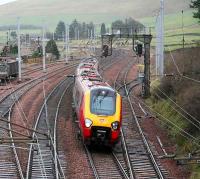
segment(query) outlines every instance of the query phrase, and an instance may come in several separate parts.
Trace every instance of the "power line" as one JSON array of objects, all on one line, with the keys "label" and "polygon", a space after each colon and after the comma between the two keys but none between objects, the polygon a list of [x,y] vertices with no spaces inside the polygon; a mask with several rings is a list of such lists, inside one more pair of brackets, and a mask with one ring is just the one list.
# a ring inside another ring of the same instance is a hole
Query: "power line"
[{"label": "power line", "polygon": [[168,47],[170,54],[172,60],[176,68],[178,73],[179,73],[180,76],[184,78],[192,81],[198,83],[200,83],[200,81],[196,79],[191,78],[182,74],[179,69],[178,65],[177,65],[173,55],[171,51],[170,47]]},{"label": "power line", "polygon": [[[174,101],[166,94],[160,89],[158,87],[155,89],[157,89],[166,97],[174,104],[185,113],[189,116],[196,122],[200,125],[200,123],[195,117],[190,114],[180,106]],[[175,108],[173,106],[169,106],[171,107],[183,117],[189,122],[197,128],[200,129],[200,127],[188,118]],[[161,96],[157,94],[155,95],[157,96],[161,99],[163,100]]]},{"label": "power line", "polygon": [[[200,125],[200,121],[199,121],[192,115],[188,112],[182,107],[179,105],[173,100],[165,93],[158,87],[157,87],[153,89],[157,89],[166,97],[182,111],[189,116],[196,122]],[[171,106],[175,111],[176,111],[183,117],[192,124],[199,129],[200,129],[200,127],[192,121],[189,119],[179,111],[173,107]],[[162,99],[162,97],[156,93],[155,93],[158,97]]]},{"label": "power line", "polygon": [[[200,146],[200,144],[196,141],[198,141],[198,138],[195,137],[180,127],[169,119],[164,116],[158,112],[153,109],[153,108],[149,106],[140,99],[134,95],[132,96],[138,100],[151,111],[155,114],[161,117],[166,121],[176,128],[180,130],[183,134],[180,135],[187,137],[185,138],[190,139],[192,139],[195,144],[199,146]],[[155,118],[156,119],[161,121],[163,121],[158,118],[154,116]]]}]

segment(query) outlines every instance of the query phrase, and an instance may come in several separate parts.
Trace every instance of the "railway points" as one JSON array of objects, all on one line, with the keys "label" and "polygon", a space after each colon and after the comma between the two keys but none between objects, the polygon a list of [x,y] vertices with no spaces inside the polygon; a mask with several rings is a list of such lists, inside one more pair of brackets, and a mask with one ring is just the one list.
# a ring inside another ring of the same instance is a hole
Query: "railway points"
[{"label": "railway points", "polygon": [[[152,160],[149,156],[143,141],[140,139],[140,134],[131,134],[130,130],[136,131],[139,129],[132,129],[131,126],[137,126],[131,122],[133,122],[131,116],[133,116],[128,108],[127,96],[131,95],[131,93],[136,86],[140,86],[140,81],[137,80],[137,76],[134,78],[129,75],[131,69],[136,68],[137,59],[133,60],[130,59],[123,62],[123,70],[113,75],[113,80],[108,81],[117,91],[123,95],[123,125],[121,132],[121,142],[114,147],[112,153],[109,149],[106,153],[98,151],[97,152],[92,149],[86,147],[81,149],[84,154],[88,157],[89,165],[93,168],[92,172],[95,171],[94,178],[104,178],[106,175],[109,178],[138,178],[146,176],[150,176],[157,178],[169,178],[169,173],[162,167],[160,163],[157,166],[162,174],[158,174],[158,172],[153,164]],[[66,151],[64,151],[62,145],[58,144],[59,151],[56,150],[58,141],[56,141],[56,127],[54,127],[54,118],[59,116],[58,112],[60,107],[54,107],[56,103],[60,103],[59,100],[69,89],[64,86],[68,85],[71,89],[70,83],[73,84],[73,80],[68,78],[57,85],[49,96],[54,101],[49,103],[46,97],[43,106],[43,112],[39,114],[38,120],[41,118],[44,122],[38,122],[38,128],[33,130],[43,132],[49,136],[44,140],[39,140],[43,138],[41,134],[33,134],[34,141],[29,140],[31,148],[30,149],[26,143],[26,147],[18,143],[15,143],[16,153],[20,153],[20,147],[30,151],[29,158],[28,167],[25,172],[24,161],[22,162],[19,156],[19,163],[23,164],[20,167],[16,165],[16,172],[21,171],[21,177],[27,177],[36,178],[40,176],[50,178],[67,178],[67,175],[71,176],[75,175],[70,172],[69,168],[71,164],[67,160]],[[3,105],[2,115],[4,115],[8,112],[10,108],[9,106],[14,104],[22,98],[23,100],[23,94],[25,94],[39,84],[44,83],[44,79],[50,78],[55,79],[54,75],[57,73],[63,74],[66,68],[71,69],[78,65],[79,61],[76,63],[72,63],[65,66],[54,67],[54,65],[49,65],[49,68],[55,71],[44,75],[50,75],[50,77],[46,77],[42,76],[33,80],[20,88],[15,90],[13,96],[20,96],[13,101],[8,98],[10,102],[5,102],[8,106]],[[100,66],[99,68],[102,75],[107,76],[107,71],[115,66],[117,67],[121,59],[122,59],[128,54],[127,51],[114,49],[113,54],[115,58],[108,57],[108,59],[98,57]],[[30,71],[23,72],[30,75],[33,73],[37,73],[37,68]],[[103,172],[103,165],[105,168],[105,164],[108,165],[107,170]],[[74,74],[72,69],[71,73],[67,72],[63,77],[67,77],[67,74]],[[75,142],[84,145],[79,139]],[[73,120],[71,118],[72,125],[77,126],[77,122],[73,124]],[[14,141],[17,134],[10,138]],[[153,146],[153,156],[157,156],[155,153]],[[146,167],[141,168],[140,165],[145,165]],[[5,99],[6,97],[2,99],[2,105]],[[53,165],[54,169],[49,170]],[[155,163],[158,159],[153,159]],[[24,92],[20,91],[24,88]],[[48,113],[44,112],[48,109]],[[51,126],[48,130],[47,126]],[[107,173],[111,173],[109,177]],[[30,87],[27,86],[30,82]],[[61,119],[57,118],[58,122]],[[57,92],[61,90],[64,92]],[[42,127],[39,127],[41,123]],[[13,126],[15,130],[17,129]]]},{"label": "railway points", "polygon": [[[186,78],[185,74],[184,70],[193,62],[183,69],[170,49],[170,53],[178,75],[174,72],[169,75],[160,76],[152,74],[159,69],[154,64],[159,55],[153,53],[162,51],[150,46],[155,44],[155,34],[154,29],[149,30],[140,23],[131,18],[125,21],[115,21],[110,29],[102,27],[100,34],[99,24],[88,23],[81,23],[75,19],[71,24],[61,21],[53,34],[45,21],[42,24],[42,35],[36,29],[34,33],[22,30],[23,26],[18,23],[18,34],[13,33],[11,38],[11,28],[7,33],[7,42],[2,45],[3,50],[0,56],[0,153],[0,179],[33,179],[38,178],[45,179],[49,178],[56,179],[76,178],[81,179],[164,179],[189,178],[190,173],[181,165],[194,164],[199,167],[199,138],[186,129],[182,130],[191,141],[190,145],[178,148],[173,142],[164,127],[159,123],[162,119],[152,109],[158,100],[168,100],[174,104],[178,104],[170,95],[166,95],[164,90],[156,86],[163,81],[156,80],[154,89],[151,88],[151,82],[156,78],[174,78],[185,77],[178,82],[182,83],[185,79],[198,83],[198,77],[194,76]],[[198,129],[198,120],[191,122],[194,116],[186,112],[188,121]],[[189,154],[185,156],[177,156],[177,150],[184,151],[188,150]],[[151,99],[150,95],[156,88],[160,93]],[[172,80],[168,87],[169,92],[174,84]],[[176,111],[181,107],[177,105],[173,107]],[[195,148],[191,150],[192,143],[196,143]],[[187,97],[191,95],[187,93],[183,94]],[[149,108],[149,100],[153,100]],[[198,72],[191,73],[198,76]],[[174,88],[174,93],[179,89]]]}]

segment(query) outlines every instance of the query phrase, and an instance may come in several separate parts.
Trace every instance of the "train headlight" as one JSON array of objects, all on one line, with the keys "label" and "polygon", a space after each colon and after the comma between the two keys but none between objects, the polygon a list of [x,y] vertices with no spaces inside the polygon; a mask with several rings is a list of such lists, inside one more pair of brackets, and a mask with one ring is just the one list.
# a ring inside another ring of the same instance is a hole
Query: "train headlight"
[{"label": "train headlight", "polygon": [[113,130],[117,130],[119,127],[119,122],[117,121],[113,122],[111,125]]},{"label": "train headlight", "polygon": [[91,127],[92,123],[92,121],[91,120],[86,118],[85,121],[85,125],[87,128]]}]

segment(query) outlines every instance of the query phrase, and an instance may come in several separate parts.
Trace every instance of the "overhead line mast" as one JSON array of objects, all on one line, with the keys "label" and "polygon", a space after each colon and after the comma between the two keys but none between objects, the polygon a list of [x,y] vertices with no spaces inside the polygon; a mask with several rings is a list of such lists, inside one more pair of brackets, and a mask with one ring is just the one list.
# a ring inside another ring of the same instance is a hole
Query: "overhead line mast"
[{"label": "overhead line mast", "polygon": [[164,0],[160,0],[160,10],[156,20],[156,75],[159,76],[163,77],[164,71]]},{"label": "overhead line mast", "polygon": [[18,20],[17,24],[18,23],[17,27],[17,31],[18,45],[18,67],[19,79],[20,83],[22,79],[21,80],[22,76],[21,78],[21,48],[20,33],[20,19],[18,16],[17,22]]},{"label": "overhead line mast", "polygon": [[46,70],[46,57],[45,44],[45,26],[43,21],[43,34],[42,32],[43,36],[42,39],[42,43],[43,57],[43,71],[45,74]]},{"label": "overhead line mast", "polygon": [[65,29],[65,43],[66,57],[65,56],[66,65],[68,63],[68,59],[69,47],[69,26],[67,23],[65,26],[66,31]]}]

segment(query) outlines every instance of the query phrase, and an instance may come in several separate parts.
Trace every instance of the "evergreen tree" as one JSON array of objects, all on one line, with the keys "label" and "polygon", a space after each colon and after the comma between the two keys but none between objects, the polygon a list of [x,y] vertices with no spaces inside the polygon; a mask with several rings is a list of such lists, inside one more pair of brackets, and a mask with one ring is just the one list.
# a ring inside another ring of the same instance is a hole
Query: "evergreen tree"
[{"label": "evergreen tree", "polygon": [[79,27],[80,26],[77,20],[76,19],[70,24],[69,28],[69,32],[70,38],[75,39],[76,35],[77,35],[77,31],[80,30]]},{"label": "evergreen tree", "polygon": [[193,0],[195,1],[192,0],[191,3],[190,7],[197,10],[198,11],[194,13],[193,16],[194,18],[198,18],[200,23],[200,0]]},{"label": "evergreen tree", "polygon": [[117,20],[112,23],[112,28],[114,31],[114,33],[116,33],[120,30],[121,30],[120,33],[125,34],[127,34],[144,28],[144,25],[137,21],[132,18],[128,18],[127,20],[126,18],[124,23],[122,20]]},{"label": "evergreen tree", "polygon": [[10,53],[13,54],[17,54],[18,52],[18,47],[15,43],[15,45],[10,45]]},{"label": "evergreen tree", "polygon": [[58,39],[62,39],[64,34],[65,34],[66,29],[65,28],[65,23],[61,21],[60,21],[57,26],[56,29],[55,34],[55,38]]},{"label": "evergreen tree", "polygon": [[106,27],[104,23],[102,23],[101,28],[101,35],[107,34],[106,33]]},{"label": "evergreen tree", "polygon": [[49,42],[48,40],[46,47],[46,51],[47,53],[51,53],[56,56],[56,57],[58,60],[60,55],[57,47],[57,46],[54,40],[50,40]]},{"label": "evergreen tree", "polygon": [[85,22],[83,22],[82,25],[81,37],[85,39],[87,38],[87,26]]},{"label": "evergreen tree", "polygon": [[112,23],[112,28],[117,28],[115,29],[122,28],[124,27],[124,22],[121,20],[117,20]]},{"label": "evergreen tree", "polygon": [[93,38],[94,34],[94,26],[93,22],[89,22],[91,23],[87,25],[87,30],[89,30],[89,34],[88,34],[91,39],[91,35]]},{"label": "evergreen tree", "polygon": [[16,39],[17,38],[17,34],[16,31],[12,31],[11,34],[10,34],[13,39]]}]

